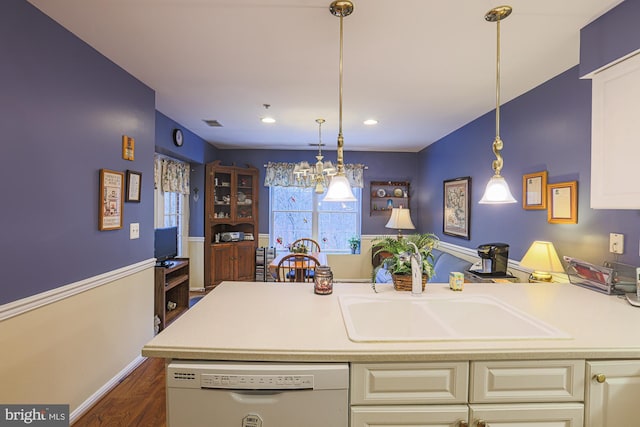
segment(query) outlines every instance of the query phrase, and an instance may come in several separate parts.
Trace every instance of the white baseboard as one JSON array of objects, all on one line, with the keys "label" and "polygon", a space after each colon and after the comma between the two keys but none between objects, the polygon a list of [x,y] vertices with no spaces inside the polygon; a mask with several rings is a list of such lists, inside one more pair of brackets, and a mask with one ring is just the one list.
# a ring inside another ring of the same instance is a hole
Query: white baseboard
[{"label": "white baseboard", "polygon": [[125,378],[137,368],[140,364],[146,360],[146,357],[138,356],[115,376],[105,384],[86,400],[75,409],[70,415],[70,424],[72,424],[76,421],[90,409],[94,405]]}]

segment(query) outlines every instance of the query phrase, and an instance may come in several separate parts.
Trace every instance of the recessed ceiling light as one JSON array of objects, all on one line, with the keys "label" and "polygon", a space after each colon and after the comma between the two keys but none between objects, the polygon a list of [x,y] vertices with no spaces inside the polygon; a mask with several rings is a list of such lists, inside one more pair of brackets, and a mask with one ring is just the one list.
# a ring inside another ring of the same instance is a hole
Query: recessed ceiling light
[{"label": "recessed ceiling light", "polygon": [[374,125],[378,124],[378,121],[374,119],[368,119],[363,122],[366,125]]}]

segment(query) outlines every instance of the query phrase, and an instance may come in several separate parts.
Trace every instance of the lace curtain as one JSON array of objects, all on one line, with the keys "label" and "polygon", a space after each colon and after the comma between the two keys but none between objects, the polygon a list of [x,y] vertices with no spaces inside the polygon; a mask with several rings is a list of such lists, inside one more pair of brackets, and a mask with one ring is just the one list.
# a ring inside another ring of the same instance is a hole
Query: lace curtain
[{"label": "lace curtain", "polygon": [[154,160],[154,188],[159,189],[164,192],[176,192],[182,194],[189,194],[190,165],[187,163],[155,155]]},{"label": "lace curtain", "polygon": [[[297,181],[293,172],[296,163],[274,162],[269,162],[266,167],[264,186],[272,186],[295,187],[302,187],[306,186],[305,184]],[[352,187],[357,188],[363,188],[364,186],[363,176],[364,166],[363,164],[344,164],[344,172]]]}]

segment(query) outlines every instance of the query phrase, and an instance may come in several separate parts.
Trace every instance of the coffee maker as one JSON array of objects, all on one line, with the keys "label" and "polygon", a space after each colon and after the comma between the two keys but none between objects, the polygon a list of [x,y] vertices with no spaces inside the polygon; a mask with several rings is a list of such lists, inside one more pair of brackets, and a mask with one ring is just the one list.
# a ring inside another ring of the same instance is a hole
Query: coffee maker
[{"label": "coffee maker", "polygon": [[478,271],[474,271],[475,274],[480,274],[494,276],[506,276],[507,274],[508,259],[509,245],[504,243],[489,243],[478,246],[477,252],[481,259],[482,263],[482,269]]}]

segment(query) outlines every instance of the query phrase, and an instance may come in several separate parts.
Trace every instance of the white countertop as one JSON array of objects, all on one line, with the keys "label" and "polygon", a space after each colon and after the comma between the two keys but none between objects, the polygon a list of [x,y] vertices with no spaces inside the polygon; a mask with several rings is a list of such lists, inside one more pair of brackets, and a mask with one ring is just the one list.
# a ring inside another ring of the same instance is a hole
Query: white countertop
[{"label": "white countertop", "polygon": [[[375,295],[369,283],[335,283],[333,295],[314,295],[313,284],[291,283],[224,282],[143,347],[143,356],[173,359],[329,362],[338,361],[362,361],[381,362],[404,361],[508,359],[585,359],[640,358],[640,308],[631,306],[623,298],[605,295],[569,284],[465,284],[463,293],[450,291],[448,284],[428,284],[422,298],[432,295],[490,295],[567,333],[571,339],[541,339],[485,341],[371,342],[352,342],[346,332],[338,299],[340,295]],[[391,284],[378,285],[379,295],[395,291]]]}]

